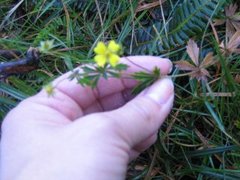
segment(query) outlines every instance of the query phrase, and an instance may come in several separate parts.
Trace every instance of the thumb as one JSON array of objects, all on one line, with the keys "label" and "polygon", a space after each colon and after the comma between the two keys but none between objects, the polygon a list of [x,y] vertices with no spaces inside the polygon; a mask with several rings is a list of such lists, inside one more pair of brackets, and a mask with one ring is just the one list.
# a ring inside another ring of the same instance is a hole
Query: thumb
[{"label": "thumb", "polygon": [[128,143],[131,148],[148,138],[158,130],[171,110],[173,104],[174,96],[174,88],[173,83],[169,78],[165,78],[158,81],[150,87],[144,91],[138,96],[134,99],[122,107],[114,111],[108,113],[108,115],[112,117],[116,122],[121,131],[121,138]]}]

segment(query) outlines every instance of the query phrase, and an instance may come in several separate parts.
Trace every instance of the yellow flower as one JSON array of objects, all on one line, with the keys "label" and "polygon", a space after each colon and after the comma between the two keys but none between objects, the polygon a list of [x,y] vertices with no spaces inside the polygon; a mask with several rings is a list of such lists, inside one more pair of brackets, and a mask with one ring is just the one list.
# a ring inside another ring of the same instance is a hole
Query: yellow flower
[{"label": "yellow flower", "polygon": [[48,96],[53,96],[54,94],[54,88],[52,84],[47,84],[49,85],[44,86],[44,90],[47,92]]},{"label": "yellow flower", "polygon": [[108,44],[107,47],[103,42],[99,42],[94,50],[95,54],[96,52],[96,57],[95,55],[94,59],[98,66],[103,67],[104,67],[104,65],[108,63],[113,67],[115,67],[118,63],[120,59],[119,55],[121,50],[121,45],[117,44],[115,41],[111,40]]},{"label": "yellow flower", "polygon": [[46,53],[54,47],[54,40],[49,40],[45,41],[41,41],[40,44],[39,51],[43,53]]}]

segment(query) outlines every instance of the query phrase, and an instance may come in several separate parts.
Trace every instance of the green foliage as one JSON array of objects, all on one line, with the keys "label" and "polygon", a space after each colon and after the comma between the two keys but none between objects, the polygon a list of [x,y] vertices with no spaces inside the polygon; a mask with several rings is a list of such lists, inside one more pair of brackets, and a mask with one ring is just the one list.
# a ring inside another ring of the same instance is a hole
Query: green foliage
[{"label": "green foliage", "polygon": [[[118,0],[110,0],[112,1],[104,0],[99,0],[97,1],[98,3],[99,9],[102,13],[104,11],[111,6],[111,8],[116,9],[118,12],[118,9],[122,11],[127,7],[125,6],[124,8],[124,3]],[[75,0],[71,2],[74,3],[74,7],[78,9],[79,10],[86,10],[86,9],[92,12],[97,12],[97,8],[96,1],[94,0]]]},{"label": "green foliage", "polygon": [[22,92],[22,91],[15,88],[3,82],[0,82],[0,115],[0,119],[1,119],[5,116],[6,112],[7,112],[13,108],[13,107],[17,105],[17,102],[25,99],[28,95]]},{"label": "green foliage", "polygon": [[120,78],[121,76],[121,72],[127,69],[128,67],[127,65],[123,64],[119,64],[115,67],[113,68],[107,64],[103,67],[95,66],[83,66],[82,65],[81,70],[76,70],[70,75],[69,79],[71,80],[76,79],[80,85],[81,84],[83,86],[89,86],[92,88],[96,88],[98,82],[101,77],[107,80],[107,79],[112,78]]},{"label": "green foliage", "polygon": [[158,54],[164,51],[174,50],[173,49],[184,45],[191,38],[196,36],[201,37],[204,33],[208,26],[209,20],[216,14],[221,10],[226,0],[187,0],[180,4],[176,8],[172,14],[170,14],[165,24],[164,21],[158,22],[148,27],[139,29],[136,34],[136,42],[134,43],[133,52],[134,54],[151,53]]},{"label": "green foliage", "polygon": [[[128,179],[239,179],[240,156],[239,145],[240,113],[239,109],[240,95],[240,84],[236,79],[240,71],[240,55],[232,54],[228,56],[223,55],[209,25],[209,20],[216,16],[220,17],[224,16],[224,6],[225,0],[167,0],[162,7],[158,5],[152,8],[135,13],[139,1],[132,0],[132,5],[129,0],[98,0],[99,10],[94,0],[24,0],[20,7],[12,11],[12,16],[7,16],[16,4],[11,0],[0,1],[0,20],[4,25],[0,35],[0,48],[5,49],[18,49],[23,56],[30,46],[37,47],[41,41],[53,39],[56,45],[51,52],[41,55],[38,69],[27,74],[20,74],[0,82],[0,115],[1,119],[22,100],[37,92],[44,86],[60,75],[70,70],[74,71],[70,78],[77,78],[80,84],[95,88],[98,78],[119,77],[127,67],[123,65],[116,66],[115,70],[107,68],[99,68],[92,65],[93,50],[98,41],[106,41],[113,39],[124,44],[125,55],[129,52],[141,55],[155,54],[171,58],[172,61],[185,60],[190,60],[184,46],[190,37],[194,39],[200,49],[200,59],[204,58],[209,51],[213,52],[218,64],[208,68],[211,78],[204,82],[199,82],[195,79],[190,80],[174,67],[172,77],[174,81],[176,93],[174,107],[171,114],[162,126],[157,143],[129,167]],[[149,72],[142,67],[141,71],[132,76],[140,82],[133,91],[136,95],[161,77],[159,68]],[[225,24],[216,28],[220,40],[225,40]],[[73,69],[79,65],[84,68],[78,77]],[[145,0],[146,4],[159,1]],[[240,3],[236,0],[228,0],[228,2]],[[0,58],[3,62],[9,59]]]},{"label": "green foliage", "polygon": [[[125,1],[111,0],[112,1],[104,0],[98,0],[96,5],[96,1],[94,0],[68,0],[64,2],[64,4],[72,7],[78,11],[84,11],[84,13],[89,12],[94,13],[92,12],[97,12],[99,7],[100,12],[101,11],[106,11],[110,7],[118,11],[119,10],[123,11],[126,7],[127,4],[122,2],[124,2]],[[44,4],[45,7],[59,8],[63,8],[62,7],[63,4],[61,0],[54,0],[52,1],[46,1]],[[31,6],[39,4],[39,1],[35,0],[27,0],[28,6]]]},{"label": "green foliage", "polygon": [[139,93],[151,85],[159,79],[161,78],[161,74],[160,69],[156,67],[152,72],[137,72],[132,75],[132,77],[138,81],[138,85],[132,90],[132,93],[135,95],[139,94]]}]

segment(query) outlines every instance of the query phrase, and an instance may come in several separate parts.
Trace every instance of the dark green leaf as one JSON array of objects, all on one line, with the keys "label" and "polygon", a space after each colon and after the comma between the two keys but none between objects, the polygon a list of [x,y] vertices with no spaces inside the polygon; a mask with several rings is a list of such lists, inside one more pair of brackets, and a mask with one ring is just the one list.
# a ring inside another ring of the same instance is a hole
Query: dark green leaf
[{"label": "dark green leaf", "polygon": [[114,69],[118,71],[123,71],[127,70],[129,66],[125,64],[118,64]]}]

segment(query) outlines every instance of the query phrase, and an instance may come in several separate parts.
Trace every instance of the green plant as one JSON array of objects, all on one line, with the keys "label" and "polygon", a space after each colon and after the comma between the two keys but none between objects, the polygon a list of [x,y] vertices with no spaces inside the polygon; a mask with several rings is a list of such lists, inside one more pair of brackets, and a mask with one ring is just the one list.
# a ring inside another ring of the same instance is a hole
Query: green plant
[{"label": "green plant", "polygon": [[136,41],[134,42],[133,53],[137,54],[148,53],[158,54],[167,51],[173,50],[186,44],[189,39],[197,36],[200,37],[205,33],[211,19],[220,11],[225,3],[225,0],[218,1],[218,0],[189,0],[182,3],[177,4],[177,7],[174,7],[174,11],[168,15],[167,20],[155,23],[145,28],[140,28],[136,33]]},{"label": "green plant", "polygon": [[[20,7],[13,9],[17,5],[8,0],[0,1],[0,20],[4,25],[0,34],[1,49],[16,49],[21,52],[20,58],[30,46],[37,47],[41,42],[50,39],[54,39],[54,47],[40,56],[39,68],[32,72],[10,77],[0,82],[0,117],[4,117],[6,113],[24,99],[40,90],[43,85],[48,85],[56,77],[80,65],[83,67],[82,72],[73,72],[71,78],[77,78],[80,84],[94,87],[99,78],[114,77],[118,78],[126,66],[118,66],[117,71],[109,65],[100,67],[94,63],[94,49],[100,40],[106,43],[113,39],[123,44],[123,55],[132,54],[146,55],[151,54],[170,58],[173,62],[184,62],[174,67],[172,72],[169,76],[174,80],[176,94],[174,107],[169,117],[162,126],[159,132],[159,138],[154,146],[130,165],[128,175],[128,179],[239,179],[240,175],[239,166],[240,157],[239,146],[239,124],[240,80],[239,32],[237,28],[239,23],[235,18],[239,17],[239,8],[232,4],[231,17],[226,16],[230,8],[227,3],[240,3],[236,0],[172,0],[166,1],[152,0],[139,1],[133,0],[112,1],[106,0],[86,1],[62,0],[40,1],[31,0],[23,1]],[[161,73],[158,68],[148,72],[142,66],[142,71],[131,75],[140,82],[133,92],[138,93],[160,78]],[[198,52],[193,56],[185,46],[191,37],[192,52]],[[46,87],[51,92],[54,88],[50,85]],[[236,25],[229,28],[228,23]],[[155,7],[150,7],[151,3],[155,3]],[[221,22],[219,26],[215,26],[217,22]],[[9,59],[0,58],[4,62]],[[228,34],[229,29],[234,32]],[[11,10],[11,16],[7,16]],[[182,69],[181,65],[186,65]]]}]

